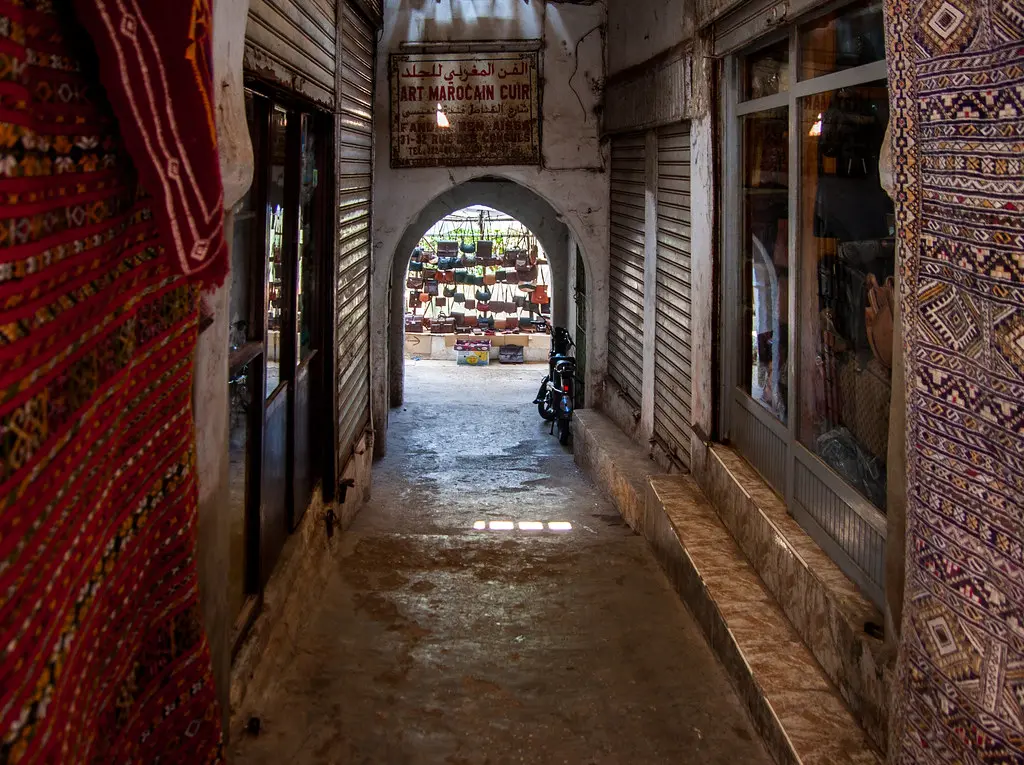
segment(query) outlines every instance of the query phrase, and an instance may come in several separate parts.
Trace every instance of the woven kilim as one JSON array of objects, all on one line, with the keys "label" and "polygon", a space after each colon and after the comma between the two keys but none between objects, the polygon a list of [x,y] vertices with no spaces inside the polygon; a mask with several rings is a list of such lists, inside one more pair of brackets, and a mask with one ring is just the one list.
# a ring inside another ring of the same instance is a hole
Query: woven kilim
[{"label": "woven kilim", "polygon": [[0,763],[209,763],[221,761],[220,715],[212,683],[210,658],[199,617],[194,551],[196,503],[191,385],[197,326],[197,287],[187,281],[140,185],[99,82],[99,66],[68,1],[0,0],[0,471]]},{"label": "woven kilim", "polygon": [[886,14],[894,164],[903,269],[902,291],[908,410],[907,573],[897,685],[891,729],[890,760],[896,763],[1024,763],[1024,386],[1024,4],[1017,0],[886,0]]}]

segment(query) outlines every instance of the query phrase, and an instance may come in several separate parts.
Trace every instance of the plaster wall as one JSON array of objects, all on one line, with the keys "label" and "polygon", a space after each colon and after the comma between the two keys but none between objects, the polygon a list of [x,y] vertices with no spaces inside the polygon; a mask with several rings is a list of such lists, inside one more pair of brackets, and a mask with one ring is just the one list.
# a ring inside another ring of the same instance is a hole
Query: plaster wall
[{"label": "plaster wall", "polygon": [[[197,561],[202,612],[212,657],[215,683],[226,724],[229,707],[230,649],[233,615],[229,612],[227,588],[230,555],[228,502],[228,323],[229,285],[203,294],[204,313],[213,316],[214,322],[198,338],[194,361],[193,408],[196,425],[198,504]],[[214,5],[213,36],[214,83],[216,99],[218,141],[226,210],[230,210],[243,196],[251,183],[253,168],[252,150],[245,115],[242,82],[242,55],[249,0],[218,0]],[[225,215],[225,228],[230,248],[233,215]]]},{"label": "plaster wall", "polygon": [[[403,312],[403,288],[394,290],[396,269],[402,273],[425,218],[427,227],[450,210],[467,182],[487,179],[502,205],[471,197],[466,203],[484,203],[522,219],[532,212],[541,216],[552,231],[561,226],[558,241],[544,247],[552,258],[553,277],[564,286],[553,290],[556,316],[567,316],[569,238],[578,240],[586,262],[588,294],[592,307],[589,330],[588,367],[604,376],[607,307],[607,222],[608,186],[599,120],[603,80],[605,5],[600,2],[589,5],[563,5],[533,0],[496,0],[486,6],[486,15],[477,15],[478,7],[463,0],[386,0],[384,29],[378,47],[375,131],[374,205],[371,316],[372,401],[377,457],[384,453],[388,405],[401,401],[400,383],[391,384],[388,366],[400,365],[402,350],[400,325],[388,312]],[[388,53],[398,52],[402,43],[538,40],[541,46],[542,112],[542,167],[515,166],[395,169],[390,167]],[[484,191],[484,183],[467,188]]]},{"label": "plaster wall", "polygon": [[607,58],[608,75],[612,76],[632,67],[636,66],[690,38],[693,31],[693,0],[628,0],[611,0],[608,7]]}]

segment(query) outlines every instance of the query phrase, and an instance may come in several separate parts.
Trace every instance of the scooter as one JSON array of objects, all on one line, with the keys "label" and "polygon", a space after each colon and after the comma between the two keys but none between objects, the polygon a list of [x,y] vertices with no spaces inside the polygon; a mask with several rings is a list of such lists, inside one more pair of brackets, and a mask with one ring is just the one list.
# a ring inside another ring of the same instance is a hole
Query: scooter
[{"label": "scooter", "polygon": [[565,446],[569,440],[571,418],[574,408],[576,361],[570,354],[575,346],[568,331],[561,327],[555,327],[552,333],[551,349],[549,353],[549,373],[544,378],[534,402],[538,408],[538,412],[545,421],[552,422],[552,434],[557,424],[559,443]]}]

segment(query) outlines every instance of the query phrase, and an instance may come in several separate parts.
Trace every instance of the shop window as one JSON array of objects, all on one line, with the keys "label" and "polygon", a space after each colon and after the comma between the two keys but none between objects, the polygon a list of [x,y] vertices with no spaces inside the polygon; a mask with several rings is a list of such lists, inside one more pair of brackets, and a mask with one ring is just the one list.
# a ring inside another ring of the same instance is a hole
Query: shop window
[{"label": "shop window", "polygon": [[881,600],[883,576],[878,545],[884,545],[886,472],[893,337],[893,301],[895,262],[893,205],[880,184],[878,162],[889,118],[881,3],[868,0],[804,19],[732,60],[726,109],[727,173],[726,219],[738,224],[723,227],[726,259],[724,294],[735,296],[727,308],[723,356],[730,359],[722,429],[779,494],[806,528],[838,556],[837,562],[877,601]]}]

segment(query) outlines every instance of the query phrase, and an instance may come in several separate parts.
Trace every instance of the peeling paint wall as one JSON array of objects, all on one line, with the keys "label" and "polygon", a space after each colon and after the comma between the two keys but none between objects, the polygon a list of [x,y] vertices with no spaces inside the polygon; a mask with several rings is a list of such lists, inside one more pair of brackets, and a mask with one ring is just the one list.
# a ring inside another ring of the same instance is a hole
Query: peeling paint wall
[{"label": "peeling paint wall", "polygon": [[[486,15],[477,15],[478,5],[464,0],[388,0],[385,6],[385,25],[378,49],[375,135],[377,160],[374,171],[374,239],[371,317],[372,404],[378,457],[384,452],[389,397],[396,402],[400,391],[389,390],[388,293],[396,263],[402,269],[409,253],[398,249],[427,205],[458,185],[484,177],[497,177],[517,184],[548,204],[580,246],[585,258],[592,310],[589,334],[588,365],[603,374],[606,309],[608,190],[604,152],[600,142],[600,109],[603,97],[605,4],[600,2],[588,5],[546,3],[541,0],[497,0],[486,5]],[[402,43],[487,41],[540,39],[542,46],[542,167],[484,167],[393,169],[389,166],[390,127],[389,122],[388,53],[398,52]],[[398,297],[392,296],[394,308],[398,310]],[[568,278],[567,267],[558,279]]]}]

